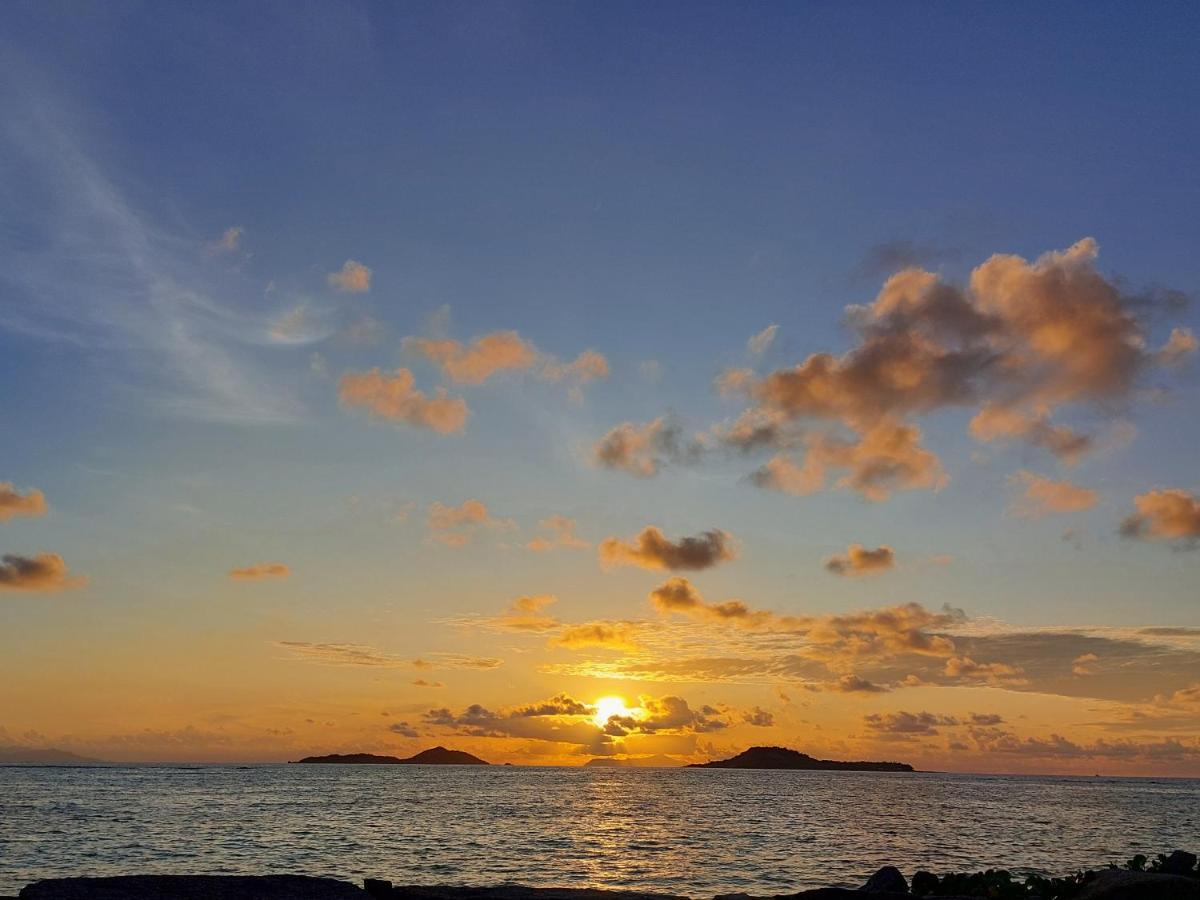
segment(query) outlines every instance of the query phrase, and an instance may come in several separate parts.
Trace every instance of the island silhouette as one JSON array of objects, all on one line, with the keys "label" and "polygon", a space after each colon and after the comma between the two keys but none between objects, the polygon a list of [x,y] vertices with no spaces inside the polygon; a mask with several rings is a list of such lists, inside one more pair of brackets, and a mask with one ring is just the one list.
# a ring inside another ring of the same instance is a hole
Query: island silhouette
[{"label": "island silhouette", "polygon": [[756,746],[728,759],[692,764],[688,768],[769,769],[811,770],[831,770],[909,772],[915,771],[911,765],[899,762],[839,761],[818,759],[798,751],[787,748],[770,746]]},{"label": "island silhouette", "polygon": [[488,762],[464,751],[448,749],[440,745],[407,758],[366,753],[334,754],[306,757],[293,762],[304,764],[392,764],[441,765],[489,765]]}]

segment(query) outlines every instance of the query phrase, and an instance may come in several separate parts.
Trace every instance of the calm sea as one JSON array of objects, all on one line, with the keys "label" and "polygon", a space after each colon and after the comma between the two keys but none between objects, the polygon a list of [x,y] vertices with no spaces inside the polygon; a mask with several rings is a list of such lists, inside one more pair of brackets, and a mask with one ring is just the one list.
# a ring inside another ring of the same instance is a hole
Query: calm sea
[{"label": "calm sea", "polygon": [[1176,847],[1200,850],[1200,781],[1174,780],[706,770],[617,770],[498,767],[287,766],[165,767],[0,767],[0,895],[11,894],[30,881],[51,876],[132,873],[301,873],[359,880],[368,875],[407,883],[525,884],[640,888],[701,896],[734,891],[773,893],[831,884],[856,886],[883,863],[942,871],[998,866],[1058,873]]}]

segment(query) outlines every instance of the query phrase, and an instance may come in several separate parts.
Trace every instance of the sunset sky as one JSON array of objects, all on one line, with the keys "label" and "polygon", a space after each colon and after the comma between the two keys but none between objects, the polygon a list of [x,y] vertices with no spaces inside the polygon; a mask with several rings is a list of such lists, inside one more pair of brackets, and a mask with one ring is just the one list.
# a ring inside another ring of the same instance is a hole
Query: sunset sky
[{"label": "sunset sky", "polygon": [[577,765],[599,756],[696,762],[771,743],[839,759],[894,759],[951,771],[1200,774],[1200,422],[1199,309],[1200,6],[1091,3],[974,5],[851,3],[289,3],[4,3],[0,21],[0,746],[53,747],[114,761],[281,761],[316,752],[408,753],[441,743],[499,762]]}]

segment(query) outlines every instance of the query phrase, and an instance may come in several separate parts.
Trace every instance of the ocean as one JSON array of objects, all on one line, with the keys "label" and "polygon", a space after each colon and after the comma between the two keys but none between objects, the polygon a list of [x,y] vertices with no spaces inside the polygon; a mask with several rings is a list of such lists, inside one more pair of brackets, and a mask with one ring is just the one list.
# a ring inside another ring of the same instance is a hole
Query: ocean
[{"label": "ocean", "polygon": [[772,894],[825,885],[857,886],[882,864],[941,872],[996,866],[1057,874],[1175,848],[1200,850],[1200,780],[1179,780],[838,772],[500,767],[262,765],[258,766],[0,767],[0,895],[14,894],[29,881],[56,876],[149,873],[297,873],[344,878],[383,877],[398,883],[523,884],[643,889],[700,896],[739,891]]}]

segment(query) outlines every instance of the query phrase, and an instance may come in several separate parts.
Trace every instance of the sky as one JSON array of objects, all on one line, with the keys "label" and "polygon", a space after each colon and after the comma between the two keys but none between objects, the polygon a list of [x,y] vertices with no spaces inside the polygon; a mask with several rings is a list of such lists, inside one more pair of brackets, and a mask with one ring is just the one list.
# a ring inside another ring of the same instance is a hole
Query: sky
[{"label": "sky", "polygon": [[836,759],[889,759],[950,771],[1200,775],[1200,535],[1197,206],[1200,9],[1183,4],[583,3],[4,3],[0,23],[0,746],[54,747],[112,761],[280,761],[328,751],[408,754],[441,743],[499,762],[576,765],[601,757],[635,764],[700,762],[768,743]]}]

